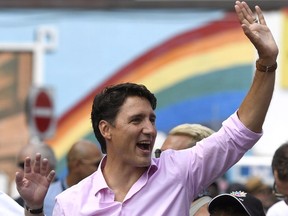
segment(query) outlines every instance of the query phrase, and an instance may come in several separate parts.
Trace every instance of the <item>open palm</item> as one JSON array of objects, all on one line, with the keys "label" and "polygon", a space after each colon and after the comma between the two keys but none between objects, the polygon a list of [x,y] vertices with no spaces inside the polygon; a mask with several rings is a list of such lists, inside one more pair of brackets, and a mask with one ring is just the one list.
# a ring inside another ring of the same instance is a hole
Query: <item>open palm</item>
[{"label": "open palm", "polygon": [[27,205],[31,208],[40,208],[43,206],[43,202],[47,192],[50,184],[55,176],[55,170],[51,171],[47,176],[48,166],[48,160],[46,159],[41,160],[41,155],[37,152],[33,166],[31,160],[28,156],[25,160],[25,164],[24,171],[16,173],[16,181],[17,189],[20,195],[24,200],[26,205]]}]

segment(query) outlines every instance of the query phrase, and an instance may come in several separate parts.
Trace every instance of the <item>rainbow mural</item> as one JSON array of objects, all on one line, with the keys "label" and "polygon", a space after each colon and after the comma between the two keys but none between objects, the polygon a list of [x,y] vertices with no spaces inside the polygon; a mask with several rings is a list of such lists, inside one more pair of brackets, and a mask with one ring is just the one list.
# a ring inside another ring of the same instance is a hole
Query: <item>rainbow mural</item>
[{"label": "rainbow mural", "polygon": [[94,89],[59,119],[56,134],[48,143],[52,146],[59,161],[59,166],[57,172],[60,176],[65,174],[65,163],[64,156],[74,142],[82,138],[87,138],[95,140],[90,120],[91,105],[95,94],[108,85],[124,82],[132,82],[144,84],[158,97],[158,105],[156,111],[157,119],[156,123],[159,131],[167,132],[177,124],[188,122],[200,123],[218,129],[222,121],[237,109],[248,89],[252,80],[253,64],[255,57],[254,49],[243,33],[236,16],[228,12],[223,19],[212,22],[191,31],[184,32],[160,44],[134,60],[129,64],[115,72],[113,76]]}]

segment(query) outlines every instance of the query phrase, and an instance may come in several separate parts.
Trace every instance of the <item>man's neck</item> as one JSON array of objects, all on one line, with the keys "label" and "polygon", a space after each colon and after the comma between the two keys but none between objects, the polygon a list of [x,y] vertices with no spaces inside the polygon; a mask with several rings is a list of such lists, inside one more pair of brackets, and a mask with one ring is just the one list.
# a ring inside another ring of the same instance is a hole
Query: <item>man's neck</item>
[{"label": "man's neck", "polygon": [[127,194],[131,188],[143,174],[144,172],[148,170],[148,167],[142,167],[144,168],[139,167],[117,164],[110,164],[108,158],[106,158],[107,160],[103,167],[102,168],[102,172],[108,186],[112,189],[115,194],[115,201],[123,202]]}]

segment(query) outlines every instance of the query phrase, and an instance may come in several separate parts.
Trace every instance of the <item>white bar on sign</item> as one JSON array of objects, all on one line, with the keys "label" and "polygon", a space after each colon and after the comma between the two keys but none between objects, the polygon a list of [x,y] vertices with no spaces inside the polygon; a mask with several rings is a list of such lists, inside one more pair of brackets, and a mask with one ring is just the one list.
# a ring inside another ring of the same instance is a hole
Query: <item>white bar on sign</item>
[{"label": "white bar on sign", "polygon": [[53,116],[53,110],[49,108],[38,108],[34,110],[33,115],[36,116],[50,117]]}]

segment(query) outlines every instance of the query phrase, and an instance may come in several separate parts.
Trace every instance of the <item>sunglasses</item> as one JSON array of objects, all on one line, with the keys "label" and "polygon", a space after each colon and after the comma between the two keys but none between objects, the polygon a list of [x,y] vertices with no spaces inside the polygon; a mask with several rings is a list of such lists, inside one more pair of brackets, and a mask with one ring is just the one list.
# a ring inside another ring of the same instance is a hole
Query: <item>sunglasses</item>
[{"label": "sunglasses", "polygon": [[285,201],[285,202],[288,206],[288,196],[280,193],[277,191],[277,187],[275,182],[274,181],[273,188],[273,193],[276,198],[280,201]]},{"label": "sunglasses", "polygon": [[18,168],[20,168],[24,170],[24,162],[18,162],[17,164]]},{"label": "sunglasses", "polygon": [[161,149],[156,149],[154,153],[156,158],[159,158],[161,154],[162,150],[161,152]]}]

